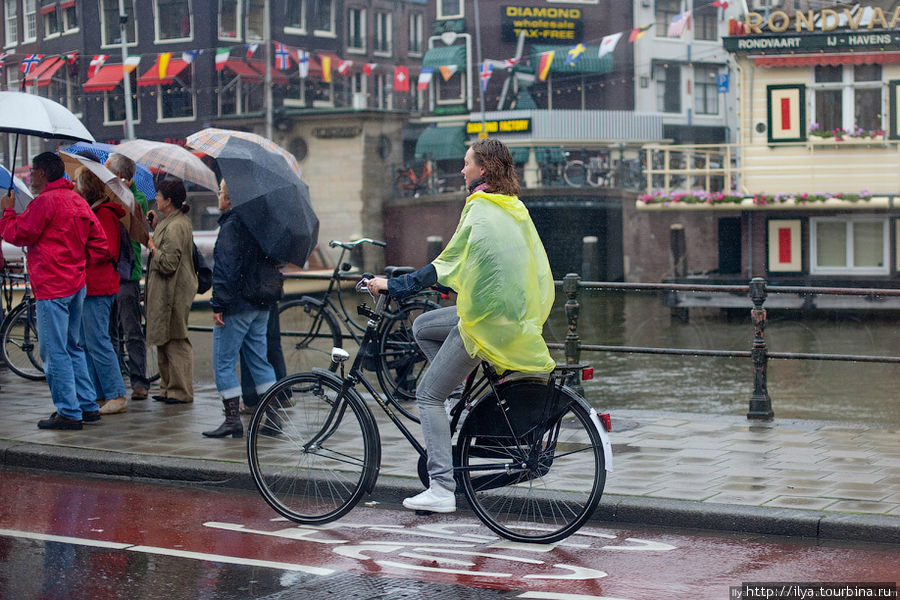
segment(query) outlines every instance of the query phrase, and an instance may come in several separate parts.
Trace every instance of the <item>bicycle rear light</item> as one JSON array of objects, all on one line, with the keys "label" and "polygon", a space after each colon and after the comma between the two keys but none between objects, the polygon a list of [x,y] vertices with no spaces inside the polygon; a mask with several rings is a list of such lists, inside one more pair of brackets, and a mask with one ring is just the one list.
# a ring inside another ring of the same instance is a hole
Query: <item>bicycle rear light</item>
[{"label": "bicycle rear light", "polygon": [[585,367],[582,371],[582,380],[585,381],[592,380],[594,375],[594,371],[593,367]]},{"label": "bicycle rear light", "polygon": [[612,431],[611,417],[609,413],[603,413],[598,415],[599,418],[605,430],[608,432]]}]

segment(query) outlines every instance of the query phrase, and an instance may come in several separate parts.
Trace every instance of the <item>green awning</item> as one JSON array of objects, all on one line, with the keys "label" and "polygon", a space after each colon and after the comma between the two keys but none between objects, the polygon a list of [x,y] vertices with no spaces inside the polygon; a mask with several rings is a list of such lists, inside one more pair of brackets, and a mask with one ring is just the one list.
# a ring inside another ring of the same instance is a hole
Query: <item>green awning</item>
[{"label": "green awning", "polygon": [[513,159],[514,163],[518,164],[522,164],[527,162],[529,157],[530,150],[526,147],[511,147],[509,149]]},{"label": "green awning", "polygon": [[532,45],[530,59],[532,67],[537,71],[539,67],[541,56],[544,52],[556,51],[550,69],[550,73],[592,73],[599,74],[611,72],[613,68],[613,54],[609,53],[598,59],[599,46],[587,46],[584,52],[573,65],[566,65],[566,60],[571,46],[539,45]]},{"label": "green awning", "polygon": [[416,143],[415,152],[415,159],[422,159],[428,158],[432,160],[455,159],[462,162],[467,149],[465,142],[466,138],[465,127],[442,127],[432,126],[422,131]]},{"label": "green awning", "polygon": [[423,57],[422,66],[431,66],[437,70],[441,66],[448,66],[453,65],[457,66],[460,71],[466,68],[466,50],[465,45],[454,45],[452,46],[440,46],[429,49]]}]

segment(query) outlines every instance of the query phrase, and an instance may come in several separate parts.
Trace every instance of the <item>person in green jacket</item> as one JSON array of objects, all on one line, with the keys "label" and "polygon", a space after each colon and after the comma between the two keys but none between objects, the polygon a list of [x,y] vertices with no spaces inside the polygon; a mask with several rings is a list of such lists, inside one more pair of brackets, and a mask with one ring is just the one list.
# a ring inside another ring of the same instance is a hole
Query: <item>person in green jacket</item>
[{"label": "person in green jacket", "polygon": [[487,138],[477,141],[467,150],[462,171],[469,193],[456,231],[444,250],[432,263],[413,273],[388,280],[378,277],[369,280],[369,290],[376,293],[386,290],[393,297],[402,299],[438,282],[457,291],[457,305],[426,312],[413,322],[414,337],[431,364],[415,390],[428,457],[429,489],[403,501],[403,505],[409,509],[448,513],[456,509],[450,430],[444,403],[451,393],[483,359],[502,371],[549,373],[555,366],[541,334],[554,300],[555,290],[547,256],[527,209],[518,197],[519,187],[512,157],[507,147],[498,140]]},{"label": "person in green jacket", "polygon": [[[127,369],[132,390],[131,400],[145,400],[148,396],[149,382],[147,376],[147,359],[145,335],[142,326],[140,281],[143,276],[141,242],[132,238],[131,243],[135,257],[130,278],[120,280],[120,290],[116,298],[110,329],[114,347],[120,354],[119,333],[123,334],[127,353]],[[117,152],[109,155],[105,165],[128,185],[145,218],[149,209],[148,201],[144,193],[138,190],[134,182],[137,164],[130,158]]]}]

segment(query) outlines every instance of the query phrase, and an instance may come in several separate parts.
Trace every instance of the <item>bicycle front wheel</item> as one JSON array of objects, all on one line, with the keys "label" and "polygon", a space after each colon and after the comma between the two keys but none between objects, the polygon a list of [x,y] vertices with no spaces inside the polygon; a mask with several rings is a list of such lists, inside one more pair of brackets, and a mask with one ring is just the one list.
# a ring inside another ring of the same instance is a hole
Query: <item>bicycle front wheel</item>
[{"label": "bicycle front wheel", "polygon": [[334,369],[331,360],[331,348],[342,346],[340,327],[333,315],[323,307],[306,299],[302,299],[285,302],[279,309],[280,337],[286,368],[288,374],[312,371],[313,367]]},{"label": "bicycle front wheel", "polygon": [[586,185],[587,177],[587,169],[584,163],[578,159],[566,162],[563,173],[564,180],[572,187],[582,187]]},{"label": "bicycle front wheel", "polygon": [[30,380],[44,380],[45,376],[39,352],[36,310],[34,299],[17,305],[9,314],[4,321],[0,337],[2,337],[2,359],[15,374]]},{"label": "bicycle front wheel", "polygon": [[492,395],[485,397],[471,410],[460,432],[456,448],[457,479],[477,516],[494,532],[512,541],[550,543],[563,539],[574,533],[589,519],[599,502],[605,482],[605,462],[601,438],[588,412],[568,387],[548,388],[547,383],[537,380],[517,380],[497,387],[501,402]]},{"label": "bicycle front wheel", "polygon": [[380,460],[378,434],[373,418],[363,401],[353,391],[341,395],[339,381],[321,373],[300,373],[283,378],[263,395],[251,419],[248,431],[248,456],[250,469],[257,487],[265,500],[276,512],[293,521],[306,524],[322,524],[338,519],[353,508],[365,492],[374,486]]}]

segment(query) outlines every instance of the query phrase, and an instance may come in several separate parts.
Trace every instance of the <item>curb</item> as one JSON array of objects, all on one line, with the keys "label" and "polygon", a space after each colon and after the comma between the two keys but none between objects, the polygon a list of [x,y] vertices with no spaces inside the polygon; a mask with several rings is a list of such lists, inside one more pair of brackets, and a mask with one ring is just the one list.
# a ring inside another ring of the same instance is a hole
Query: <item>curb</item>
[{"label": "curb", "polygon": [[[596,525],[610,524],[623,525],[657,526],[837,540],[852,540],[879,543],[900,543],[900,518],[888,516],[708,503],[657,498],[605,494],[590,522]],[[246,465],[232,462],[136,454],[0,440],[0,466],[135,478],[175,483],[192,483],[239,489],[255,490],[255,485]],[[386,476],[378,477],[374,493],[360,502],[373,502],[399,508],[403,498],[422,491],[418,479]]]}]

